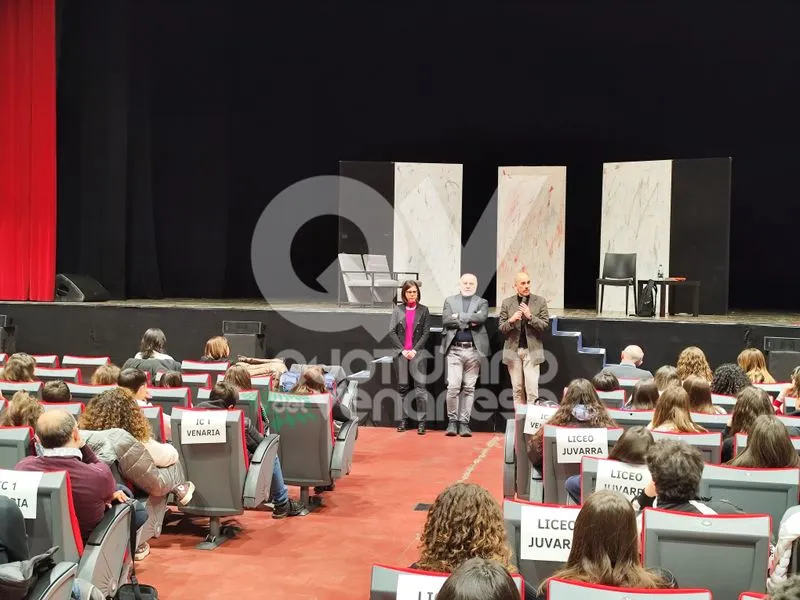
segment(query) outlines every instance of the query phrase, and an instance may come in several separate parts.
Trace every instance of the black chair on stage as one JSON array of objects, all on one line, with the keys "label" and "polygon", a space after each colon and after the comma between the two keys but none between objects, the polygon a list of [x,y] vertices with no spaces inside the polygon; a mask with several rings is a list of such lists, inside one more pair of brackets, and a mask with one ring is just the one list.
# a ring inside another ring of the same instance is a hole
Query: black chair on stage
[{"label": "black chair on stage", "polygon": [[625,314],[628,315],[629,297],[629,288],[633,287],[634,309],[637,305],[636,253],[605,253],[604,258],[602,276],[597,279],[597,314],[602,312],[605,286],[620,287],[625,287],[626,297],[626,303]]}]

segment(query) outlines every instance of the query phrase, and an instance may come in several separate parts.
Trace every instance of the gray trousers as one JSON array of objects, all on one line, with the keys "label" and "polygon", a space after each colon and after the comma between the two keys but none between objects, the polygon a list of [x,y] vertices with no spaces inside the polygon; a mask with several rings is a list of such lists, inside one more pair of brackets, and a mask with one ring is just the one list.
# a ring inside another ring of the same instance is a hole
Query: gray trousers
[{"label": "gray trousers", "polygon": [[464,347],[452,345],[447,353],[447,394],[446,398],[448,419],[452,421],[458,421],[462,423],[469,423],[474,402],[475,388],[478,379],[480,367],[480,355],[474,347]]}]

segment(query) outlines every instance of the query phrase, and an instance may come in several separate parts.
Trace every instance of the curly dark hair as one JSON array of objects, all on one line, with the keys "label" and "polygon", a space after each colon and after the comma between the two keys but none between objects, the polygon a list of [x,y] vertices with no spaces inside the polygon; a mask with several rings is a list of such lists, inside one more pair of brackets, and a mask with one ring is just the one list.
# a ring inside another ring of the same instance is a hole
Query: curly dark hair
[{"label": "curly dark hair", "polygon": [[79,420],[79,428],[87,430],[100,431],[113,428],[119,428],[128,432],[136,439],[142,442],[152,439],[152,430],[148,420],[137,404],[133,394],[129,389],[121,387],[115,387],[100,394],[91,400]]},{"label": "curly dark hair", "polygon": [[450,573],[470,558],[478,557],[497,561],[507,569],[514,570],[511,551],[507,539],[502,510],[497,502],[487,490],[475,484],[467,483],[455,483],[440,493],[429,510],[422,534],[418,567],[423,570]]},{"label": "curly dark hair", "polygon": [[657,491],[659,501],[678,502],[685,502],[696,498],[704,467],[702,455],[697,449],[683,442],[672,440],[659,440],[650,447],[647,456],[647,464]]},{"label": "curly dark hair", "polygon": [[752,384],[744,370],[736,364],[730,363],[720,365],[714,372],[711,384],[711,392],[715,394],[719,394],[731,396],[735,396],[741,391]]}]

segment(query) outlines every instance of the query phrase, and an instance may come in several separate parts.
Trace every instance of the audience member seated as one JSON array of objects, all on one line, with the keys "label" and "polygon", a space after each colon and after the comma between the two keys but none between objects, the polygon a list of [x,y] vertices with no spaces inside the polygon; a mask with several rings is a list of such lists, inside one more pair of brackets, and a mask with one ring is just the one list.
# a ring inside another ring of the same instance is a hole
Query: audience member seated
[{"label": "audience member seated", "polygon": [[66,383],[60,380],[54,380],[44,383],[41,393],[42,397],[42,401],[53,403],[67,403],[72,402],[72,398],[70,390]]},{"label": "audience member seated", "polygon": [[669,387],[675,385],[681,385],[681,380],[676,367],[669,365],[664,365],[657,370],[654,378],[659,394]]},{"label": "audience member seated", "polygon": [[[608,459],[635,465],[645,465],[647,453],[654,442],[653,434],[644,426],[635,426],[626,430],[610,450]],[[581,504],[581,475],[571,475],[565,482],[566,491],[576,504]]]},{"label": "audience member seated", "polygon": [[696,433],[707,432],[704,428],[694,422],[689,411],[689,397],[683,387],[669,387],[659,398],[655,407],[652,421],[646,427],[652,431],[674,433]]},{"label": "audience member seated", "polygon": [[[101,462],[90,448],[86,446],[80,435],[74,417],[65,411],[54,410],[42,413],[37,424],[37,435],[43,448],[43,456],[31,456],[23,459],[16,465],[16,470],[49,472],[54,471],[65,471],[69,473],[74,507],[84,544],[96,526],[102,519],[106,509],[113,501],[124,502],[130,497],[123,491],[119,489],[108,466]],[[147,519],[145,506],[138,505],[135,512],[136,527],[141,527]]]},{"label": "audience member seated", "polygon": [[737,396],[742,390],[751,385],[750,380],[742,369],[737,364],[727,363],[719,366],[714,372],[711,384],[711,393],[732,396]]},{"label": "audience member seated", "polygon": [[650,507],[666,510],[700,514],[735,514],[744,512],[739,508],[726,500],[711,501],[711,499],[697,497],[704,466],[702,455],[698,449],[682,442],[671,440],[658,440],[650,448],[647,455],[647,464],[652,480],[638,497],[633,500],[634,507],[638,510]]},{"label": "audience member seated", "polygon": [[682,382],[691,375],[696,376],[711,382],[713,375],[711,369],[703,351],[699,348],[695,346],[686,347],[680,354],[677,363],[677,374]]},{"label": "audience member seated", "polygon": [[[279,459],[276,455],[274,464],[271,488],[271,501],[274,505],[273,514],[273,519],[279,519],[287,517],[303,516],[310,513],[303,503],[289,499],[288,490],[284,482],[282,471]],[[218,410],[234,410],[238,401],[238,390],[233,384],[222,382],[214,385],[210,393],[209,400],[196,405],[197,409]],[[248,452],[252,456],[264,438],[248,418],[244,417],[246,443]]]},{"label": "audience member seated", "polygon": [[722,462],[727,463],[733,459],[735,448],[735,436],[739,433],[749,435],[758,417],[762,415],[773,415],[771,399],[768,393],[756,387],[748,386],[738,394],[729,423],[723,434],[723,441],[721,455]]},{"label": "audience member seated", "polygon": [[615,375],[618,379],[636,379],[653,378],[652,372],[639,368],[644,358],[644,353],[640,346],[632,345],[628,345],[621,353],[620,365],[608,365],[603,369],[609,371]]},{"label": "audience member seated", "polygon": [[[237,392],[252,389],[252,382],[250,373],[246,365],[236,364],[228,368],[223,378],[223,382],[227,383],[235,387]],[[264,407],[264,403],[265,399],[262,399],[260,406],[261,417],[266,431],[269,427],[270,423]]]},{"label": "audience member seated", "polygon": [[594,376],[591,380],[593,386],[596,391],[614,391],[620,389],[619,381],[612,371],[606,367]]},{"label": "audience member seated", "polygon": [[[575,379],[570,383],[558,408],[551,418],[547,421],[549,425],[584,428],[617,427],[615,423],[608,414],[605,406],[600,400],[591,382],[585,379]],[[543,461],[543,445],[544,427],[540,427],[536,434],[525,434],[528,457],[533,467],[540,469]]]},{"label": "audience member seated", "polygon": [[147,386],[147,378],[146,374],[143,370],[136,368],[126,368],[121,371],[118,377],[117,384],[121,387],[128,389],[132,394],[138,406],[140,407],[149,405],[148,401],[150,397]]},{"label": "audience member seated", "polygon": [[775,380],[767,369],[764,355],[761,351],[755,348],[747,348],[740,353],[737,358],[738,365],[746,374],[752,383],[775,383]]},{"label": "audience member seated", "polygon": [[730,466],[753,468],[777,468],[800,467],[800,458],[791,441],[786,427],[777,417],[765,414],[757,417],[753,426],[748,436],[747,447],[730,462]]},{"label": "audience member seated", "polygon": [[796,398],[800,395],[800,366],[793,368],[791,376],[791,385],[780,392],[773,404],[776,414],[789,414],[793,411],[788,411],[786,405],[785,407],[787,397]]},{"label": "audience member seated", "polygon": [[503,565],[496,561],[479,558],[473,558],[466,561],[449,576],[437,595],[435,600],[520,600],[520,593],[512,577]]},{"label": "audience member seated", "polygon": [[161,329],[151,328],[146,331],[141,339],[140,350],[133,358],[129,359],[123,364],[122,369],[135,368],[150,372],[151,378],[154,380],[158,371],[181,370],[181,364],[169,355],[165,353],[166,345],[166,338],[164,333]]},{"label": "audience member seated", "polygon": [[28,354],[19,352],[10,356],[2,372],[2,380],[13,382],[29,382],[34,381],[34,372],[36,364],[34,358]]},{"label": "audience member seated", "polygon": [[[565,566],[553,574],[552,578],[623,588],[655,589],[660,588],[678,588],[674,576],[666,570],[650,570],[643,567],[639,550],[639,537],[635,510],[623,495],[616,491],[601,490],[590,495],[583,505],[576,518],[569,557]],[[546,598],[548,579],[539,586],[537,598],[542,600]]]},{"label": "audience member seated", "polygon": [[203,355],[200,360],[203,362],[230,362],[231,358],[229,345],[227,339],[222,336],[216,336],[206,341]]},{"label": "audience member seated", "polygon": [[[4,411],[0,417],[0,426],[23,427],[31,427],[35,432],[37,424],[39,418],[43,412],[43,408],[38,400],[34,397],[23,391],[18,391],[14,395]],[[30,455],[41,455],[41,448],[35,434],[31,440]]]},{"label": "audience member seated", "polygon": [[304,369],[299,378],[296,384],[290,391],[291,394],[302,394],[306,395],[313,394],[324,394],[329,392],[326,386],[323,369],[318,366],[311,366]]},{"label": "audience member seated", "polygon": [[29,555],[24,517],[16,502],[0,494],[0,565],[29,559]]},{"label": "audience member seated", "polygon": [[712,414],[726,414],[727,411],[721,406],[715,406],[712,401],[711,388],[709,382],[702,378],[692,375],[683,380],[683,388],[687,392],[689,400],[689,409],[690,413]]},{"label": "audience member seated", "polygon": [[627,408],[634,410],[653,410],[659,398],[659,391],[655,379],[651,378],[649,379],[641,379],[636,383]]},{"label": "audience member seated", "polygon": [[176,388],[183,387],[183,381],[182,374],[178,371],[168,371],[163,374],[160,380],[159,384],[161,388]]},{"label": "audience member seated", "polygon": [[103,365],[97,367],[92,376],[90,383],[93,385],[116,385],[120,374],[120,368],[113,364]]},{"label": "audience member seated", "polygon": [[238,356],[234,359],[230,354],[230,349],[227,339],[221,336],[217,336],[209,339],[206,343],[203,355],[200,360],[204,362],[217,362],[228,361],[246,369],[251,377],[258,376],[268,376],[272,377],[271,389],[276,390],[281,375],[287,371],[283,359],[267,359]]},{"label": "audience member seated", "polygon": [[106,391],[98,395],[89,402],[80,418],[81,429],[97,431],[115,428],[123,429],[132,435],[136,439],[143,443],[148,452],[158,467],[167,467],[178,461],[178,453],[172,445],[161,443],[153,439],[151,426],[137,404],[133,394],[128,388],[120,386]]}]

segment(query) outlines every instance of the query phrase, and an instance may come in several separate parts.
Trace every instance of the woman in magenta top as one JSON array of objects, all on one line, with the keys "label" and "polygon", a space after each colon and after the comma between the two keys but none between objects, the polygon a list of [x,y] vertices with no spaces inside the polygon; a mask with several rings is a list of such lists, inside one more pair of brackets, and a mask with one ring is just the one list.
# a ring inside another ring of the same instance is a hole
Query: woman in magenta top
[{"label": "woman in magenta top", "polygon": [[[429,335],[430,315],[428,308],[420,303],[421,296],[418,281],[408,280],[402,284],[401,295],[402,303],[394,308],[390,325],[389,337],[396,352],[395,364],[397,369],[399,401],[402,401],[402,415],[397,431],[404,432],[408,427],[409,416],[414,416],[418,423],[418,434],[423,435],[425,431],[425,419],[428,395],[423,368],[426,354],[425,347]],[[417,400],[417,410],[412,413],[412,405],[415,395]],[[414,389],[412,394],[411,386],[412,380]]]}]

